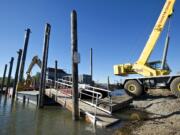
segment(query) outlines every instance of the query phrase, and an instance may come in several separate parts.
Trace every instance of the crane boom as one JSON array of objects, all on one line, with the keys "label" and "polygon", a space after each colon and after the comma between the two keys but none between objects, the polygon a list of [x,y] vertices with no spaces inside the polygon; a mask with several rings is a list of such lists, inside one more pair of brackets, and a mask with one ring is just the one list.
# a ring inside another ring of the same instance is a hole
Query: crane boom
[{"label": "crane boom", "polygon": [[129,74],[139,74],[145,76],[154,76],[167,75],[171,72],[170,71],[167,67],[167,69],[158,69],[151,66],[150,67],[150,63],[148,63],[148,60],[156,44],[157,40],[158,40],[163,29],[169,17],[173,14],[173,10],[174,6],[176,0],[166,0],[166,2],[155,25],[149,38],[146,44],[144,49],[141,54],[139,58],[134,64],[129,64],[131,63],[125,64],[115,65],[114,68],[114,74],[116,75],[125,76]]},{"label": "crane boom", "polygon": [[[120,84],[121,88],[125,90],[126,93],[130,96],[134,97],[138,97],[140,96],[149,89],[169,89],[175,96],[180,98],[180,75],[169,75],[171,71],[166,62],[167,51],[168,49],[170,38],[169,34],[170,24],[170,17],[173,13],[173,8],[176,0],[166,0],[166,2],[155,25],[149,38],[144,49],[141,54],[138,60],[133,64],[125,64],[115,65],[114,68],[114,73],[115,75],[126,76],[130,74],[138,74],[144,76],[142,77],[133,77],[127,78]],[[158,40],[163,29],[167,21],[168,20],[169,20],[168,33],[167,31],[166,43],[164,49],[163,58],[161,61],[149,62],[148,60],[156,44],[157,40]]]},{"label": "crane boom", "polygon": [[165,4],[163,9],[162,10],[160,15],[150,36],[142,53],[137,62],[139,64],[144,64],[142,65],[146,64],[154,48],[154,46],[155,46],[158,39],[166,23],[168,18],[172,15],[173,11],[173,7],[174,7],[175,0],[167,0]]}]

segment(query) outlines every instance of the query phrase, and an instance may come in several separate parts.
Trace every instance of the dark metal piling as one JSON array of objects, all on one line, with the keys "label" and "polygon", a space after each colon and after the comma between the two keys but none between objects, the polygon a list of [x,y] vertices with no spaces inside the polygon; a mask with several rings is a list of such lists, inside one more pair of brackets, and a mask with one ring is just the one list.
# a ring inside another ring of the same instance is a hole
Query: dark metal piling
[{"label": "dark metal piling", "polygon": [[13,88],[13,92],[12,99],[16,98],[15,97],[16,91],[16,87],[18,79],[18,75],[19,71],[20,62],[22,54],[22,49],[18,49],[20,50],[16,53],[18,53],[18,57],[16,69],[14,83]]},{"label": "dark metal piling", "polygon": [[50,36],[51,27],[50,24],[46,24],[45,30],[44,41],[43,57],[42,62],[41,71],[40,86],[39,93],[38,108],[43,108],[44,106],[44,94],[46,79],[46,71],[47,67],[48,55],[49,44]]},{"label": "dark metal piling", "polygon": [[56,88],[57,84],[56,86],[57,76],[57,70],[58,62],[59,61],[55,60],[55,66],[54,79],[54,88]]},{"label": "dark metal piling", "polygon": [[72,98],[73,102],[72,115],[73,120],[78,120],[79,118],[79,107],[78,90],[78,62],[79,64],[78,55],[78,47],[77,30],[77,14],[75,10],[73,10],[71,14],[71,46],[72,62],[72,75],[73,85]]},{"label": "dark metal piling", "polygon": [[14,58],[15,57],[11,57],[10,65],[8,77],[6,89],[5,94],[7,97],[9,86],[10,86],[11,76],[13,66]]},{"label": "dark metal piling", "polygon": [[28,28],[25,33],[24,46],[23,50],[20,64],[19,77],[18,82],[22,82],[23,81],[24,69],[26,59],[27,51],[29,40],[31,30]]},{"label": "dark metal piling", "polygon": [[107,82],[107,88],[109,91],[110,87],[110,80],[108,75]]},{"label": "dark metal piling", "polygon": [[93,49],[91,47],[90,52],[90,70],[91,80],[93,80]]},{"label": "dark metal piling", "polygon": [[26,100],[26,96],[24,94],[23,96],[23,104],[25,104]]},{"label": "dark metal piling", "polygon": [[5,81],[7,68],[7,64],[5,64],[4,72],[2,81],[1,88],[1,93],[3,93],[3,90]]}]

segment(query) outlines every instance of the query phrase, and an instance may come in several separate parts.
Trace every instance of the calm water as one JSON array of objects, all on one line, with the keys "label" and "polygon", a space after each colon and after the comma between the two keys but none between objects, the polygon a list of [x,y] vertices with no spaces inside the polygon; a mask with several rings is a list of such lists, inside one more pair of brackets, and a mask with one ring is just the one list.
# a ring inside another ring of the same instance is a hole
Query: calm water
[{"label": "calm water", "polygon": [[12,103],[10,98],[6,98],[2,95],[0,98],[0,135],[106,135],[117,134],[118,127],[114,128],[113,127],[106,129],[96,128],[91,124],[86,123],[83,119],[77,122],[72,121],[71,113],[65,109],[59,106],[50,106],[46,107],[43,109],[38,110],[35,105],[29,104],[24,104],[18,101],[13,103]]}]

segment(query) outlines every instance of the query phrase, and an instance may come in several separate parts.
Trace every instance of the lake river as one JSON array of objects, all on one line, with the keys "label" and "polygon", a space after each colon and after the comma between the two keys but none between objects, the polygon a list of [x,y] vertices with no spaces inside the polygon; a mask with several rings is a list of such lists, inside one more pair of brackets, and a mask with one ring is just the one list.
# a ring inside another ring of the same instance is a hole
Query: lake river
[{"label": "lake river", "polygon": [[0,135],[109,135],[117,133],[117,125],[116,128],[109,128],[105,129],[99,128],[95,128],[93,125],[86,122],[83,119],[79,121],[74,122],[72,119],[71,112],[70,112],[63,108],[59,106],[50,106],[46,107],[43,109],[37,109],[35,105],[29,104],[23,104],[22,102],[18,101],[17,101],[13,103],[9,97],[5,98],[5,97],[0,95]]}]

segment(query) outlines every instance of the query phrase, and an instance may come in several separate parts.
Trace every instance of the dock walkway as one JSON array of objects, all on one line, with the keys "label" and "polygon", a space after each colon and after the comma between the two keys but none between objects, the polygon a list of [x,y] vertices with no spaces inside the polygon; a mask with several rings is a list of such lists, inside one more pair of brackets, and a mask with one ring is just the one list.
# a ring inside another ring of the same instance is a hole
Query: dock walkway
[{"label": "dock walkway", "polygon": [[[86,121],[90,122],[98,126],[103,127],[107,127],[119,121],[121,120],[113,114],[116,111],[126,107],[131,103],[133,99],[127,95],[117,96],[112,96],[112,91],[105,89],[95,87],[88,85],[82,84],[78,84],[79,90],[79,111],[81,115],[85,117]],[[61,105],[70,111],[72,111],[73,106],[72,99],[72,82],[64,80],[60,80],[56,81],[56,85],[52,80],[47,80],[46,85],[45,94],[47,96],[45,100],[53,99],[52,101]],[[25,103],[27,99],[27,101],[35,104],[39,103],[38,102],[39,91],[23,91],[21,92],[17,92],[17,98],[23,100]]]},{"label": "dock walkway", "polygon": [[[119,119],[114,116],[113,117],[113,113],[107,113],[105,110],[105,109],[108,110],[110,109],[107,104],[109,104],[108,99],[109,98],[104,98],[103,102],[99,103],[99,105],[97,106],[104,108],[104,109],[104,110],[99,108],[94,106],[93,104],[88,103],[88,100],[79,100],[79,104],[80,114],[82,114],[85,116],[86,120],[92,123],[94,123],[98,126],[103,127],[107,127],[119,121],[121,119]],[[57,102],[66,108],[70,111],[72,111],[72,99],[70,95],[65,94],[59,90],[57,90],[53,88],[50,88],[45,90],[45,95],[46,95],[51,98],[52,98]],[[132,102],[132,98],[128,96],[124,95],[126,96],[122,96],[112,97],[112,112],[113,112],[127,106]]]}]

